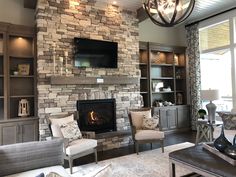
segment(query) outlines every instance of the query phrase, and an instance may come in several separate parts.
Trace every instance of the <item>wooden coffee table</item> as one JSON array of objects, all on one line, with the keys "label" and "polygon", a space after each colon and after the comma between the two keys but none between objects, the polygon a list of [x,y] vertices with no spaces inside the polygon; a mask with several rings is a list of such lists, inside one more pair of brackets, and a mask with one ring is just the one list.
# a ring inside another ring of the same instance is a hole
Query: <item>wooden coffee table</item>
[{"label": "wooden coffee table", "polygon": [[196,146],[195,146],[180,150],[172,152],[169,155],[170,175],[170,177],[174,177],[176,176],[175,169],[175,165],[181,166],[205,177],[235,177],[236,175],[236,166],[234,166],[225,161],[219,157],[208,151],[204,149],[203,149],[202,145],[198,145]]}]

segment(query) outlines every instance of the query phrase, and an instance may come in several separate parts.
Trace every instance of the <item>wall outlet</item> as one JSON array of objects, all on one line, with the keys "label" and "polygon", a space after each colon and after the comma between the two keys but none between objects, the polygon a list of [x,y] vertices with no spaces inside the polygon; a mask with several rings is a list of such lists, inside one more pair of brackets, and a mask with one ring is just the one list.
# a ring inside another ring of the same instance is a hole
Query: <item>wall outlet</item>
[{"label": "wall outlet", "polygon": [[102,78],[97,78],[97,83],[104,83],[104,79]]}]

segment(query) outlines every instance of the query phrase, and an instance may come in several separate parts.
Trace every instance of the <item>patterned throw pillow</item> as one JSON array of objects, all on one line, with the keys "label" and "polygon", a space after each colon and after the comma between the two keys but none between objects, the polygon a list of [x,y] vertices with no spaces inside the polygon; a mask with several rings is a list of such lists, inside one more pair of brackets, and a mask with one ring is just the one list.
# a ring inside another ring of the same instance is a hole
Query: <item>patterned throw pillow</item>
[{"label": "patterned throw pillow", "polygon": [[156,129],[159,123],[159,119],[155,118],[145,118],[144,116],[143,120],[142,129],[146,130],[144,129],[152,130]]},{"label": "patterned throw pillow", "polygon": [[223,112],[217,112],[222,119],[222,120],[224,124],[224,128],[227,130],[236,130],[236,114],[229,113]]},{"label": "patterned throw pillow", "polygon": [[83,138],[82,137],[82,135],[79,128],[76,120],[74,120],[74,121],[63,124],[60,126],[62,134],[63,134],[64,138],[70,139],[69,140],[69,142],[71,142],[75,140]]}]

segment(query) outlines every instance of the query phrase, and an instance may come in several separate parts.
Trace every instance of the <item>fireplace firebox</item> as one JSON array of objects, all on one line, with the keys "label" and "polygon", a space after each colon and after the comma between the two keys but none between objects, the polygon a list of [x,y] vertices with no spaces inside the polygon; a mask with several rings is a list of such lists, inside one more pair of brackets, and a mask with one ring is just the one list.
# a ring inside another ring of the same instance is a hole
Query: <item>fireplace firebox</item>
[{"label": "fireplace firebox", "polygon": [[113,131],[116,131],[116,112],[115,99],[101,99],[97,100],[78,100],[77,103],[77,109],[79,117],[78,122],[81,131],[93,131],[96,133],[101,133]]}]

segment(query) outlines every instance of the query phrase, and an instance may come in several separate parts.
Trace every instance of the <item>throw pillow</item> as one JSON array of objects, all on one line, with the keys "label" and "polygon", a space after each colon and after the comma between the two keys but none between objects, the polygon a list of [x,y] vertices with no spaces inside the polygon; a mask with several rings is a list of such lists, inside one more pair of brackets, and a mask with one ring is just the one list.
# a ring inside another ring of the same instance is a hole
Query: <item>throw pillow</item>
[{"label": "throw pillow", "polygon": [[63,124],[60,126],[62,134],[63,134],[64,138],[70,139],[69,140],[69,142],[71,142],[75,140],[83,138],[82,137],[82,133],[81,133],[79,128],[78,125],[77,121],[74,120],[74,121]]},{"label": "throw pillow", "polygon": [[60,126],[63,124],[67,124],[65,123],[72,122],[74,120],[74,116],[72,113],[72,115],[60,118],[49,118],[49,119],[51,123],[51,127],[52,135],[55,137],[59,137],[63,138],[63,135],[60,129]]},{"label": "throw pillow", "polygon": [[149,117],[150,119],[151,115],[151,110],[146,110],[148,111],[130,111],[132,122],[133,126],[135,126],[137,130],[140,129],[142,129],[143,120],[144,116],[147,117]]},{"label": "throw pillow", "polygon": [[50,172],[50,173],[45,176],[48,177],[64,177],[54,172]]},{"label": "throw pillow", "polygon": [[146,130],[144,129],[152,130],[156,129],[158,125],[159,121],[159,119],[151,118],[143,118],[143,119],[142,129]]},{"label": "throw pillow", "polygon": [[227,130],[236,130],[236,114],[229,113],[223,112],[217,112],[222,119],[222,120],[224,124],[224,128]]}]

